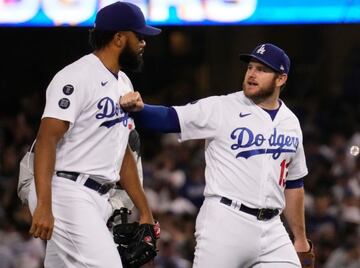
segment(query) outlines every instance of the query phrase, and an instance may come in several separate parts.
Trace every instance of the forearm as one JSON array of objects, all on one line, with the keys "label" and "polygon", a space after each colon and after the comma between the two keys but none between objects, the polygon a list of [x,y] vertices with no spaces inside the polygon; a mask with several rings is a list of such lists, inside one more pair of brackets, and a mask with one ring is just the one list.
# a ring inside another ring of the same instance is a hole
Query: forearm
[{"label": "forearm", "polygon": [[302,186],[301,188],[287,189],[285,191],[286,206],[284,210],[284,215],[291,231],[294,237],[294,244],[297,251],[307,251],[303,248],[308,248],[308,244],[307,242],[305,226],[304,195],[304,189]]},{"label": "forearm", "polygon": [[54,226],[54,218],[52,212],[51,183],[54,170],[56,150],[56,146],[59,141],[67,130],[69,126],[68,122],[52,118],[45,118],[42,119],[37,137],[35,148],[34,169],[35,182],[37,198],[37,204],[33,214],[32,224],[29,232],[36,238],[39,237],[44,240],[50,240]]},{"label": "forearm", "polygon": [[35,182],[38,204],[51,204],[51,181],[54,171],[55,162],[56,156],[56,147],[59,141],[63,136],[69,127],[69,123],[64,121],[52,118],[44,118],[41,122],[38,134],[36,140],[35,148],[34,167],[34,172]]},{"label": "forearm", "polygon": [[146,196],[140,182],[136,164],[135,160],[131,152],[129,147],[127,147],[120,172],[120,184],[127,193],[133,202],[135,206],[139,211],[140,215],[140,223],[154,223],[154,220],[146,198]]},{"label": "forearm", "polygon": [[174,108],[170,107],[163,106],[157,105],[145,105],[143,109],[139,112],[130,113],[134,119],[136,124],[138,127],[147,129],[158,132],[165,133],[180,133],[180,126],[178,116]]},{"label": "forearm", "polygon": [[57,142],[56,139],[53,139],[39,135],[37,139],[35,147],[34,166],[34,173],[37,198],[39,204],[46,204],[51,206],[51,180],[54,170],[55,161],[56,147]]},{"label": "forearm", "polygon": [[286,206],[284,210],[284,215],[291,230],[294,236],[294,239],[302,239],[306,238],[305,229],[304,205],[304,188],[296,188],[294,189],[286,189],[285,192]]}]

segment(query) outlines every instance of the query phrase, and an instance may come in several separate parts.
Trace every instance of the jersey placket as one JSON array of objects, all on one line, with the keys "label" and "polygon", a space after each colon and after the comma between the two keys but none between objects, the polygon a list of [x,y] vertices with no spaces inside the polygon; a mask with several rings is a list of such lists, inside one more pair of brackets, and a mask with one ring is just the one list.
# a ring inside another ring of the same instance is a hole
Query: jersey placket
[{"label": "jersey placket", "polygon": [[272,154],[268,154],[267,152],[270,148],[269,139],[272,133],[275,126],[274,122],[276,121],[276,116],[273,122],[271,118],[268,113],[261,108],[259,107],[255,107],[255,109],[259,109],[260,117],[262,117],[262,123],[264,126],[264,136],[266,139],[266,144],[265,142],[266,149],[262,162],[262,169],[261,167],[262,173],[261,185],[260,187],[261,207],[264,208],[271,207],[271,204],[268,204],[269,194],[271,190],[269,186],[272,182],[270,177],[269,166],[271,162],[271,161],[275,161],[272,158]]}]

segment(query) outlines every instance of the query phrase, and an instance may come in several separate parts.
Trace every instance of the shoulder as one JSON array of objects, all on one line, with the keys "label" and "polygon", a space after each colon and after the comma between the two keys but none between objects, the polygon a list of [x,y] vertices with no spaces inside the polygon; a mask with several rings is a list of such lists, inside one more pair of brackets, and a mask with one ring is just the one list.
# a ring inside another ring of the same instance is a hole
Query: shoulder
[{"label": "shoulder", "polygon": [[124,72],[120,71],[118,73],[118,80],[125,84],[127,87],[129,91],[134,91],[134,89],[132,83],[130,79]]},{"label": "shoulder", "polygon": [[206,97],[190,102],[186,105],[184,106],[190,105],[205,106],[203,105],[215,107],[218,109],[221,109],[228,106],[232,106],[236,105],[237,106],[240,104],[246,104],[246,98],[244,97],[243,96],[242,92],[234,92],[236,93],[232,93],[224,95],[215,95]]},{"label": "shoulder", "polygon": [[298,118],[292,110],[282,101],[282,107],[281,107],[283,111],[283,115],[285,120],[292,123],[300,128],[300,122]]},{"label": "shoulder", "polygon": [[58,72],[54,76],[47,88],[47,94],[50,96],[54,94],[56,96],[63,93],[68,96],[71,95],[77,95],[81,94],[82,98],[90,91],[88,90],[96,79],[98,78],[101,71],[100,66],[96,66],[96,60],[94,55],[89,54],[85,56],[66,66]]},{"label": "shoulder", "polygon": [[90,54],[84,56],[72,63],[66,66],[58,72],[56,74],[54,77],[54,80],[62,81],[61,80],[65,82],[68,81],[76,81],[80,83],[82,81],[87,81],[91,78],[95,76],[98,71],[98,69],[96,66],[96,60],[94,55]]},{"label": "shoulder", "polygon": [[236,107],[243,106],[248,106],[255,105],[244,95],[243,91],[235,91],[237,92],[230,93],[225,95],[219,96],[219,100],[222,104],[224,106],[238,106]]}]

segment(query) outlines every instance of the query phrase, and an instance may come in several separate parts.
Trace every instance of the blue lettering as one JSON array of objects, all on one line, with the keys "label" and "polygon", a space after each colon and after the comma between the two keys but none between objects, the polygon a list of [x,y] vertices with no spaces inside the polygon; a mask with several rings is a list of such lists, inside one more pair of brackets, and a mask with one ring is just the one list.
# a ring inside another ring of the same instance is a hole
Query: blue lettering
[{"label": "blue lettering", "polygon": [[[248,148],[253,147],[253,149],[247,150],[243,150],[236,155],[236,158],[242,157],[246,159],[252,156],[262,154],[272,154],[273,159],[278,159],[282,153],[295,153],[298,147],[299,143],[299,138],[283,134],[278,134],[276,128],[274,128],[273,132],[268,139],[265,138],[263,134],[254,134],[249,128],[243,127],[241,128],[237,128],[231,132],[230,136],[233,141],[234,139],[236,143],[232,144],[231,147],[232,150],[237,150],[240,148]],[[268,141],[269,148],[258,148],[263,145],[266,140]]]},{"label": "blue lettering", "polygon": [[239,148],[245,148],[249,147],[253,145],[253,140],[254,136],[252,131],[250,129],[246,128],[237,128],[231,133],[231,137],[234,141],[236,138],[237,142],[238,143],[231,145],[231,149],[234,150],[238,149]]},{"label": "blue lettering", "polygon": [[103,126],[109,128],[115,125],[115,124],[122,123],[125,127],[127,126],[129,117],[128,114],[123,111],[118,103],[116,103],[109,97],[103,97],[99,102],[97,106],[97,107],[100,111],[95,115],[96,119],[111,118],[116,117],[115,119],[109,120],[102,123],[101,123],[100,127]]},{"label": "blue lettering", "polygon": [[264,136],[261,134],[257,134],[259,135],[256,135],[255,141],[255,145],[257,146],[261,146],[265,140]]},{"label": "blue lettering", "polygon": [[97,119],[110,118],[114,116],[116,111],[115,112],[115,108],[114,101],[110,98],[108,97],[104,97],[104,98],[100,100],[97,106],[100,111],[100,113],[96,114],[96,117]]}]

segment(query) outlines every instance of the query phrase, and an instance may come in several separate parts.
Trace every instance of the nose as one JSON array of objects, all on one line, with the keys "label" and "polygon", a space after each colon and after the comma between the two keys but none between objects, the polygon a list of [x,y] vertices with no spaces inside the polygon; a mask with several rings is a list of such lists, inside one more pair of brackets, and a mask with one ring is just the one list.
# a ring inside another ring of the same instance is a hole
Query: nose
[{"label": "nose", "polygon": [[256,70],[253,68],[247,70],[247,75],[250,77],[254,77],[256,73]]}]

